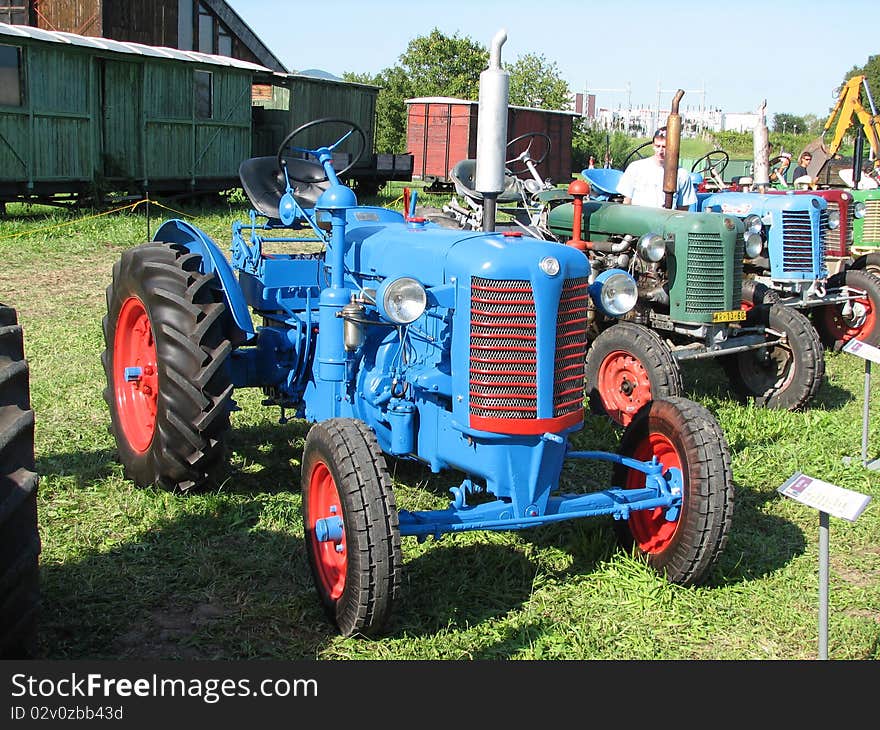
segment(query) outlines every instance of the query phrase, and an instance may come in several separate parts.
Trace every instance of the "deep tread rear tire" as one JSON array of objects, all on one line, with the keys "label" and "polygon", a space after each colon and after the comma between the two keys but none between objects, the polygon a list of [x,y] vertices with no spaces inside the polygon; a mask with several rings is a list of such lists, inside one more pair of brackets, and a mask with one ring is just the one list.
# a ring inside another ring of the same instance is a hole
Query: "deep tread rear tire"
[{"label": "deep tread rear tire", "polygon": [[[623,433],[619,449],[620,454],[646,460],[657,454],[664,466],[678,465],[683,474],[683,498],[681,510],[675,522],[667,522],[661,509],[634,512],[628,520],[613,523],[623,547],[637,549],[650,566],[662,574],[671,582],[682,585],[694,585],[704,582],[726,545],[733,515],[734,493],[729,447],[716,419],[706,408],[684,397],[655,400],[640,412]],[[644,475],[617,464],[614,469],[614,485],[635,488],[644,487]]]},{"label": "deep tread rear tire", "polygon": [[653,399],[679,396],[682,392],[682,379],[680,369],[671,352],[657,333],[641,325],[621,321],[604,330],[590,344],[586,355],[585,378],[590,407],[594,413],[606,415],[619,425],[627,426],[638,411]]},{"label": "deep tread rear tire", "polygon": [[[306,552],[319,597],[328,616],[344,636],[359,634],[374,637],[385,629],[400,588],[402,565],[398,512],[385,460],[374,434],[363,422],[355,419],[334,418],[314,424],[307,435],[302,464],[303,521],[305,526]],[[345,530],[338,543],[318,541],[316,534],[316,521],[334,516],[340,516]]]},{"label": "deep tread rear tire", "polygon": [[750,279],[743,280],[742,291],[742,308],[748,310],[756,306],[779,303],[781,298],[776,291],[764,284]]},{"label": "deep tread rear tire", "polygon": [[[113,269],[112,283],[107,289],[107,314],[103,319],[105,347],[102,358],[107,384],[103,394],[110,411],[112,431],[126,476],[142,487],[153,485],[166,489],[186,491],[206,484],[224,462],[224,438],[228,429],[232,390],[227,361],[233,347],[228,337],[230,315],[215,274],[201,273],[202,258],[182,245],[152,242],[125,251]],[[123,379],[123,367],[137,362],[115,362],[131,334],[125,332],[125,313],[133,307],[149,319],[148,339],[155,354],[154,372],[149,409],[131,406],[132,385]]]},{"label": "deep tread rear tire", "polygon": [[744,400],[753,402],[756,406],[793,411],[803,408],[816,396],[824,380],[825,370],[824,352],[818,335],[807,317],[797,310],[782,304],[756,307],[748,311],[746,323],[750,325],[758,324],[786,335],[787,345],[774,344],[764,348],[721,357],[719,361],[727,373],[731,386]]},{"label": "deep tread rear tire", "polygon": [[865,291],[866,295],[855,300],[860,312],[858,319],[848,318],[843,315],[844,305],[838,304],[815,308],[813,312],[813,321],[823,345],[837,352],[851,339],[856,339],[876,347],[880,346],[880,279],[868,270],[848,269],[828,278],[827,289],[845,286]]},{"label": "deep tread rear tire", "polygon": [[27,659],[36,656],[37,626],[40,597],[39,572],[39,557],[41,546],[37,517],[38,476],[35,472],[34,445],[34,413],[30,406],[29,367],[24,355],[23,332],[13,308],[0,304],[0,659]]}]

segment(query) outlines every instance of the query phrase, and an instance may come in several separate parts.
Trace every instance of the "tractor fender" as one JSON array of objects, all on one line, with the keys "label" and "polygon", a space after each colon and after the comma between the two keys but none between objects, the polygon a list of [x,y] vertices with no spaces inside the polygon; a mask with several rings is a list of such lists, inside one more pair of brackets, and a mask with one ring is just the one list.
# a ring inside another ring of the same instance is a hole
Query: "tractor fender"
[{"label": "tractor fender", "polygon": [[170,219],[163,223],[157,231],[153,239],[155,241],[177,243],[185,246],[192,252],[200,254],[203,258],[205,273],[215,272],[220,280],[225,300],[233,316],[236,325],[249,338],[256,334],[247,305],[232,268],[219,247],[203,231],[184,221],[177,219]]}]

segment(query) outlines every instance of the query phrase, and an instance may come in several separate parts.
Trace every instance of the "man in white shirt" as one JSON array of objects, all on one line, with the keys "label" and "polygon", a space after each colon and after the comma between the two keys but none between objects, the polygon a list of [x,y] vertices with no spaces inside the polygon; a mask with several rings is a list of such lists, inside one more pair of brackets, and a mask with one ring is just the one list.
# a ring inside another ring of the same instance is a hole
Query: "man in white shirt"
[{"label": "man in white shirt", "polygon": [[[653,157],[641,159],[631,163],[623,173],[617,185],[618,192],[623,195],[623,203],[654,207],[664,207],[665,197],[663,189],[664,167],[666,156],[666,127],[661,127],[653,134]],[[678,168],[677,177],[677,187],[674,204],[678,210],[686,210],[698,200],[690,176],[683,168]]]}]

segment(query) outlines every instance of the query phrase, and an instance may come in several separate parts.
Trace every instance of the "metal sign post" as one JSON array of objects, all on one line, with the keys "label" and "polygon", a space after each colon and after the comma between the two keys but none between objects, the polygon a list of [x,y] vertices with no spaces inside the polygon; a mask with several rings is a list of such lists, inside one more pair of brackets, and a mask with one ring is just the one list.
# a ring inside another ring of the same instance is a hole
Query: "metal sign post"
[{"label": "metal sign post", "polygon": [[801,472],[797,472],[777,489],[779,493],[801,503],[819,510],[819,600],[818,623],[819,637],[818,641],[819,659],[824,660],[828,658],[828,607],[829,585],[829,514],[854,522],[865,509],[871,500],[870,496],[840,487],[806,475]]},{"label": "metal sign post", "polygon": [[[851,339],[843,346],[842,351],[855,355],[864,359],[865,365],[864,396],[861,455],[862,466],[872,470],[880,470],[880,459],[874,459],[868,462],[867,455],[869,417],[870,391],[871,365],[872,361],[880,363],[880,349],[855,339]],[[848,463],[852,462],[852,457],[844,457],[843,462]]]}]

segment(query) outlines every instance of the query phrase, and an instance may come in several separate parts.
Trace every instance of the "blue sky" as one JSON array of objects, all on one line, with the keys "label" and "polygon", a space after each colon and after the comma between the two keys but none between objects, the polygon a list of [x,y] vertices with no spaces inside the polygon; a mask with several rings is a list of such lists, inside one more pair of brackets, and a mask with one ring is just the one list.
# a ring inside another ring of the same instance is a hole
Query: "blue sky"
[{"label": "blue sky", "polygon": [[[395,64],[411,39],[428,34],[435,26],[446,34],[470,37],[488,47],[497,30],[504,28],[509,36],[502,49],[502,61],[511,62],[524,53],[542,55],[555,64],[574,92],[589,89],[628,89],[632,105],[656,105],[659,91],[665,104],[678,88],[686,90],[680,107],[719,106],[726,112],[754,112],[766,98],[768,119],[775,113],[814,114],[824,119],[835,101],[834,92],[848,70],[880,52],[879,0],[776,0],[723,2],[674,0],[664,3],[636,0],[593,2],[586,0],[556,0],[544,3],[533,0],[442,0],[436,3],[338,0],[329,3],[270,0],[226,0],[281,61],[292,70],[318,68],[339,75],[347,71],[375,73]],[[597,91],[599,105],[614,107],[627,103],[627,91]],[[880,104],[880,89],[871,91]]]}]

